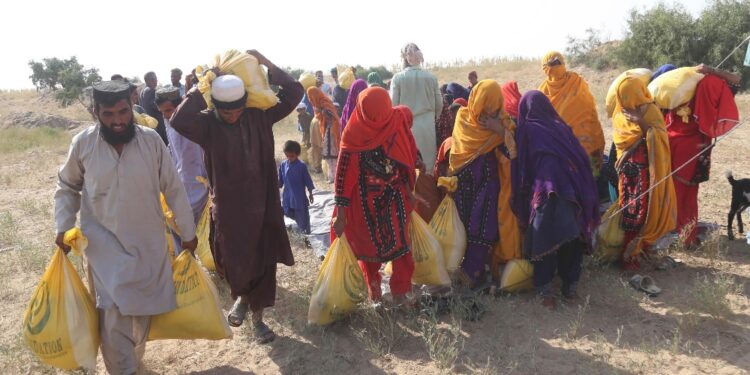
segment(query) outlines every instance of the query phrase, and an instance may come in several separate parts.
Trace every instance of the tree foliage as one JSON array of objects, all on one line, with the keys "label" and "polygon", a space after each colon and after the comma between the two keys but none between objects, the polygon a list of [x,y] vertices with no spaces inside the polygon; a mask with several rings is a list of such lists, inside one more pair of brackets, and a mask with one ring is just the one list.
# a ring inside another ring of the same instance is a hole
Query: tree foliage
[{"label": "tree foliage", "polygon": [[[697,18],[692,16],[681,4],[669,5],[661,3],[649,9],[641,11],[635,9],[630,12],[627,22],[628,31],[620,43],[610,43],[603,39],[598,31],[589,28],[583,38],[569,37],[566,51],[572,64],[584,64],[593,68],[604,69],[620,66],[624,68],[642,67],[655,69],[664,64],[669,63],[679,66],[689,66],[703,63],[714,66],[718,65],[740,42],[750,34],[750,0],[711,0]],[[740,48],[720,68],[731,71],[742,72],[745,48]],[[743,88],[750,88],[750,75],[745,73],[742,84]]]},{"label": "tree foliage", "polygon": [[32,71],[32,75],[29,77],[38,90],[48,90],[54,92],[54,96],[56,100],[61,106],[66,107],[77,102],[85,106],[84,101],[84,93],[85,89],[93,84],[102,80],[96,68],[86,68],[78,62],[76,57],[74,56],[69,59],[63,60],[55,57],[51,58],[45,58],[40,62],[31,60],[28,64]]}]

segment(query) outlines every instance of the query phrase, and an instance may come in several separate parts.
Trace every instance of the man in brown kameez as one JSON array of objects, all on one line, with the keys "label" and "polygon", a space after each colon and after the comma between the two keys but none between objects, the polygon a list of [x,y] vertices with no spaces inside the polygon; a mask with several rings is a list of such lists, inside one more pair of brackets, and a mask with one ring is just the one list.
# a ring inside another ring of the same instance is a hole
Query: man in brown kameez
[{"label": "man in brown kameez", "polygon": [[303,97],[302,85],[255,50],[247,52],[258,59],[259,63],[267,67],[270,84],[280,86],[279,103],[269,109],[245,108],[247,94],[240,78],[230,75],[222,75],[214,80],[212,86],[212,102],[215,108],[207,111],[207,104],[198,89],[191,89],[171,119],[171,125],[178,132],[203,148],[213,204],[212,217],[214,231],[212,249],[218,272],[229,282],[232,296],[236,301],[228,317],[229,324],[240,327],[250,309],[258,343],[271,342],[276,336],[263,322],[263,309],[275,305],[277,262],[291,267],[294,262],[283,218],[278,187],[278,178],[274,155],[273,125],[291,113]]}]

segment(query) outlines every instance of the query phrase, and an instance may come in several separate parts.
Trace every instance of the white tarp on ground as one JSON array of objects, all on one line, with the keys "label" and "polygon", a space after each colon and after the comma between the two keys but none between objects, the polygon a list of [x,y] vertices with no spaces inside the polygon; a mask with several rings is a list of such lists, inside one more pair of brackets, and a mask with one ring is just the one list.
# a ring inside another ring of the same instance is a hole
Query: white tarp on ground
[{"label": "white tarp on ground", "polygon": [[[311,224],[311,234],[307,236],[316,258],[326,254],[330,244],[330,228],[334,207],[334,196],[332,192],[315,190],[313,194],[315,202],[309,207],[309,211]],[[285,217],[285,223],[288,229],[295,231],[299,230],[296,222],[292,219]]]}]

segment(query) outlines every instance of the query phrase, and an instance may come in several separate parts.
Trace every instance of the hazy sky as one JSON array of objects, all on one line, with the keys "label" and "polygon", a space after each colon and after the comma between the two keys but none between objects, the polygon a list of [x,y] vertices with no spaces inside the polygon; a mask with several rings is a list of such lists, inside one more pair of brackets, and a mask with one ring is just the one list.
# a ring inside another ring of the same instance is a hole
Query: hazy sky
[{"label": "hazy sky", "polygon": [[[3,15],[0,21],[0,73],[0,88],[30,88],[28,61],[48,57],[68,58],[75,55],[86,67],[95,66],[106,80],[113,72],[129,76],[142,76],[147,70],[154,70],[162,83],[167,83],[170,69],[176,66],[187,72],[198,64],[207,63],[216,53],[232,48],[257,49],[278,65],[326,71],[337,64],[391,65],[399,62],[399,50],[405,43],[413,41],[420,46],[428,63],[476,57],[507,56],[539,56],[551,49],[564,50],[568,35],[581,36],[588,27],[601,29],[613,38],[622,37],[629,9],[650,7],[658,2],[645,0],[499,1],[439,1],[376,0],[372,1],[288,1],[284,0],[266,1],[142,1],[16,0],[3,2]],[[682,0],[682,4],[696,16],[705,5],[706,0]]]}]

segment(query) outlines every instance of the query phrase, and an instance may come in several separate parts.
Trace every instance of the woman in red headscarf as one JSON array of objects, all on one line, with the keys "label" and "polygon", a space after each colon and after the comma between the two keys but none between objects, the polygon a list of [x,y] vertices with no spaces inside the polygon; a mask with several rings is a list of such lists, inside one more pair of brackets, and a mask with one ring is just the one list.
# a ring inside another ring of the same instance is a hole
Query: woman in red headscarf
[{"label": "woman in red headscarf", "polygon": [[372,87],[365,90],[359,95],[356,108],[345,129],[342,136],[335,186],[336,217],[333,226],[336,236],[346,235],[363,271],[371,300],[378,301],[381,297],[381,277],[379,271],[382,263],[392,261],[393,274],[389,281],[394,300],[401,302],[411,287],[411,278],[414,268],[408,231],[409,218],[413,208],[413,197],[411,192],[414,188],[417,147],[411,131],[412,117],[411,111],[405,106],[392,107],[392,102],[387,91],[378,87]]},{"label": "woman in red headscarf", "polygon": [[[669,138],[673,171],[684,164],[683,168],[675,172],[673,178],[678,205],[677,210],[677,230],[681,233],[685,231],[686,245],[696,244],[696,226],[698,218],[698,194],[699,184],[709,179],[710,159],[710,150],[706,150],[702,155],[691,161],[693,157],[710,147],[713,138],[723,135],[738,124],[739,116],[733,93],[724,79],[720,78],[712,68],[702,66],[697,69],[708,74],[699,82],[693,100],[687,105],[668,112],[665,119]],[[739,77],[736,78],[733,83],[739,83]],[[729,79],[735,78],[730,74]]]},{"label": "woman in red headscarf", "polygon": [[501,85],[504,99],[505,99],[505,106],[506,110],[511,117],[514,121],[518,121],[519,111],[519,106],[522,95],[520,92],[516,81],[509,81]]}]

